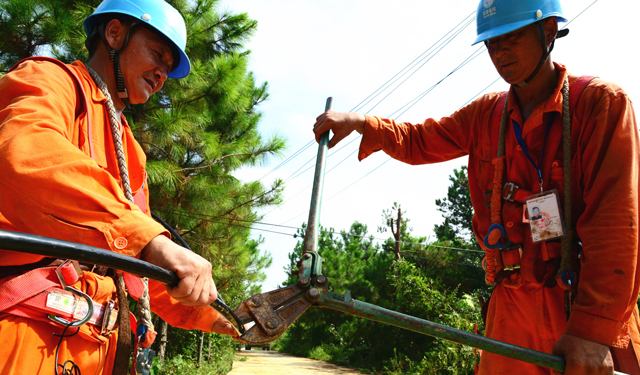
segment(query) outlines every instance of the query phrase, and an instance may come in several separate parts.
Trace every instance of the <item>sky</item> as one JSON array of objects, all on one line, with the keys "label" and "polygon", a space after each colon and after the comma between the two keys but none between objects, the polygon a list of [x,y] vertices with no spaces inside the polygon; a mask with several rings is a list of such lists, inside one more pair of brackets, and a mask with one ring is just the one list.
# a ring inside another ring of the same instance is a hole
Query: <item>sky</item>
[{"label": "sky", "polygon": [[[259,129],[266,138],[277,134],[287,139],[287,148],[281,157],[271,157],[263,166],[240,170],[236,177],[245,181],[261,180],[267,187],[278,177],[286,180],[282,205],[258,212],[265,217],[253,226],[252,237],[263,239],[262,249],[270,253],[274,261],[262,286],[263,292],[274,289],[286,279],[284,268],[289,262],[287,257],[299,239],[293,237],[296,227],[307,221],[317,147],[315,143],[278,169],[273,169],[314,139],[312,128],[316,117],[324,111],[326,98],[334,97],[333,110],[360,112],[418,124],[430,117],[437,118],[449,115],[482,93],[507,90],[509,86],[499,78],[483,46],[470,46],[476,36],[475,16],[478,0],[428,1],[424,0],[219,0],[219,10],[247,14],[258,23],[258,30],[245,46],[251,51],[249,68],[259,82],[268,82],[270,98],[258,107],[263,116]],[[360,136],[355,132],[329,152],[320,221],[324,227],[347,231],[355,220],[367,224],[369,233],[378,238],[389,238],[389,233],[377,233],[376,228],[382,224],[382,211],[397,202],[406,213],[413,235],[434,239],[433,226],[444,221],[434,201],[446,196],[451,172],[467,163],[466,157],[438,164],[413,166],[397,162],[379,151],[361,162],[356,159]],[[593,75],[621,85],[632,100],[640,96],[640,80],[636,71],[640,46],[640,29],[636,23],[640,8],[640,2],[635,0],[562,0],[564,15],[571,21],[569,36],[557,41],[552,56],[552,60],[565,64],[571,73]],[[472,19],[469,25],[412,75],[406,74],[393,88],[406,79],[392,94],[389,89],[360,109],[359,104],[458,25],[463,26]],[[405,106],[447,76],[449,76],[407,111]],[[477,56],[450,76],[451,72],[468,58]]]}]

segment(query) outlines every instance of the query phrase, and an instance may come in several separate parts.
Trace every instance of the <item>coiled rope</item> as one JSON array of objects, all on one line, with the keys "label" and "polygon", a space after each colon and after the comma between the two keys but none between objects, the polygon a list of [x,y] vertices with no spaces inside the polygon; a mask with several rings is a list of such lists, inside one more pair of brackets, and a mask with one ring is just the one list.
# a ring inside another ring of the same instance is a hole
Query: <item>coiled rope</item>
[{"label": "coiled rope", "polygon": [[[105,84],[99,75],[88,66],[87,69],[96,84],[105,96],[107,100],[107,108],[109,115],[110,122],[119,171],[125,196],[133,204],[133,197],[130,185],[128,170],[124,153],[122,141],[122,136],[120,130],[120,123],[117,118],[116,112],[113,101]],[[151,318],[147,278],[142,278],[144,286],[142,295],[139,299],[139,316],[144,326],[153,332],[154,328]],[[125,283],[122,279],[122,273],[117,273],[121,283]]]}]

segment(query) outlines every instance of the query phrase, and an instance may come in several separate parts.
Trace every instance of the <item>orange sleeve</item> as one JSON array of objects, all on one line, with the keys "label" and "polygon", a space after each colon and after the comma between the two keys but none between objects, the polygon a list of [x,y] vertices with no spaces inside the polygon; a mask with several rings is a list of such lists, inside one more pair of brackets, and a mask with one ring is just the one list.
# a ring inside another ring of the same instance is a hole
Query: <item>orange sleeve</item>
[{"label": "orange sleeve", "polygon": [[196,329],[206,332],[212,332],[212,327],[221,315],[211,307],[200,307],[186,306],[174,299],[167,293],[165,285],[153,280],[149,280],[150,309],[158,315],[171,326],[189,330]]},{"label": "orange sleeve", "polygon": [[[0,189],[0,209],[4,217],[20,232],[32,233],[85,244],[134,256],[154,237],[165,232],[163,228],[126,199],[118,181],[74,144],[77,131],[76,103],[79,99],[73,79],[59,67],[51,63],[27,61],[0,79]],[[89,111],[102,111],[102,103],[93,103]],[[114,246],[118,238],[126,238],[126,247],[122,247],[124,241],[120,240],[119,247]],[[9,251],[0,257],[11,257]]]},{"label": "orange sleeve", "polygon": [[395,159],[413,165],[435,163],[450,160],[470,154],[478,137],[478,133],[482,125],[488,124],[492,109],[499,94],[488,94],[459,110],[449,117],[444,117],[439,120],[429,119],[420,124],[400,123],[390,119],[385,119],[378,117],[366,116],[366,121],[359,152],[359,160],[363,160],[374,152],[382,150]]},{"label": "orange sleeve", "polygon": [[617,86],[595,80],[584,91],[576,111],[579,120],[582,124],[576,153],[573,164],[573,189],[579,189],[583,195],[583,207],[576,208],[582,211],[577,219],[577,233],[583,245],[583,250],[577,295],[566,333],[604,344],[617,346],[624,345],[627,339],[626,326],[638,298],[639,276],[637,270],[640,221],[638,206],[638,175],[640,164],[638,130],[632,104],[626,94]]}]

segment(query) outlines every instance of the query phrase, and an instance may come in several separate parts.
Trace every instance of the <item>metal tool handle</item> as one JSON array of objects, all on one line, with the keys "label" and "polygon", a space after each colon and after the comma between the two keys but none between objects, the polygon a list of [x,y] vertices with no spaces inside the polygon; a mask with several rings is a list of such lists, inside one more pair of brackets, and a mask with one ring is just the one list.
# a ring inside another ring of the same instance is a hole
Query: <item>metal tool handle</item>
[{"label": "metal tool handle", "polygon": [[[427,335],[473,347],[489,352],[560,371],[565,371],[566,362],[564,358],[492,339],[443,325],[390,310],[371,304],[352,299],[348,291],[344,296],[331,292],[326,292],[315,288],[314,299],[318,306],[342,312]],[[628,375],[620,372],[614,372],[618,375]]]},{"label": "metal tool handle", "polygon": [[[326,165],[326,160],[328,151],[329,135],[329,130],[320,136],[313,186],[309,216],[307,225],[303,252],[317,251],[319,234],[319,221],[324,181],[324,177]],[[326,99],[325,112],[332,109],[333,102],[333,98],[330,97]]]}]

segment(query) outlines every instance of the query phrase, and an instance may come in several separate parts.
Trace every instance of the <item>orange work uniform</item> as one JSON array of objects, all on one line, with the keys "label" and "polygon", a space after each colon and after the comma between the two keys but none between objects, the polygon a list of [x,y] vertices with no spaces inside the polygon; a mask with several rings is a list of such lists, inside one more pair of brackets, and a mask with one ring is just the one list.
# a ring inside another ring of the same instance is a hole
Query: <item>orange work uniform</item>
[{"label": "orange work uniform", "polygon": [[[148,198],[139,203],[145,212],[126,199],[122,189],[106,105],[106,98],[93,81],[84,65],[79,61],[67,66],[77,75],[86,95],[85,102],[72,75],[56,64],[45,61],[25,61],[0,79],[0,202],[0,229],[36,234],[85,244],[135,257],[150,240],[159,235],[168,235],[164,228],[150,217]],[[55,350],[62,327],[51,323],[0,313],[0,375],[49,373],[53,370]],[[118,332],[104,337],[96,327],[86,324],[80,328],[79,334],[62,340],[58,363],[73,359],[84,374],[111,374]],[[173,326],[210,332],[220,315],[210,307],[200,308],[183,306],[169,296],[162,284],[150,280],[149,288],[152,310]],[[128,166],[132,193],[138,197],[148,197],[145,168],[146,157],[123,116],[121,120],[122,141]],[[73,286],[89,295],[95,302],[105,304],[116,297],[113,279],[85,271],[82,278]],[[36,255],[0,250],[0,266],[13,266],[34,263],[44,258]]]},{"label": "orange work uniform", "polygon": [[[636,352],[640,353],[636,302],[640,285],[638,272],[639,214],[638,172],[640,164],[638,130],[632,105],[624,90],[613,84],[595,78],[583,90],[575,110],[571,115],[573,228],[582,245],[581,267],[577,294],[570,319],[565,318],[563,290],[559,286],[545,283],[553,274],[555,262],[549,260],[549,254],[560,254],[560,241],[549,241],[544,255],[539,244],[532,243],[529,224],[523,223],[523,207],[521,203],[502,200],[502,218],[509,240],[524,247],[521,270],[495,287],[489,306],[486,329],[488,337],[549,353],[557,340],[565,333],[614,347],[627,348],[631,331]],[[360,160],[381,149],[395,159],[412,164],[434,163],[468,155],[469,188],[474,209],[473,228],[476,237],[481,244],[490,227],[490,199],[493,186],[492,161],[496,156],[490,145],[497,144],[498,134],[490,132],[492,114],[501,94],[485,95],[452,115],[439,120],[429,119],[416,125],[367,116],[359,156]],[[555,64],[559,74],[557,86],[553,94],[523,122],[515,93],[511,90],[508,103],[509,120],[505,139],[506,165],[503,179],[529,191],[539,192],[538,174],[517,142],[511,123],[513,119],[521,127],[523,140],[535,161],[540,159],[550,114],[556,112],[546,143],[544,156],[541,167],[545,190],[557,189],[563,197],[562,96],[562,82],[568,74],[564,65]],[[516,368],[520,374],[549,374],[550,370],[484,352],[480,364],[482,374],[511,374]],[[571,86],[578,77],[568,75]]]}]

